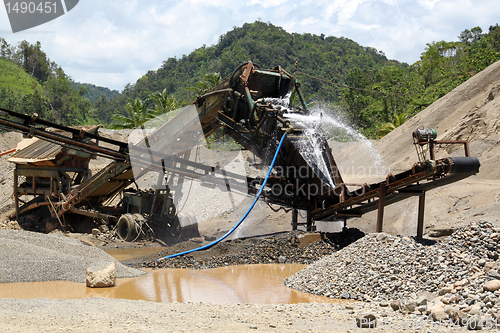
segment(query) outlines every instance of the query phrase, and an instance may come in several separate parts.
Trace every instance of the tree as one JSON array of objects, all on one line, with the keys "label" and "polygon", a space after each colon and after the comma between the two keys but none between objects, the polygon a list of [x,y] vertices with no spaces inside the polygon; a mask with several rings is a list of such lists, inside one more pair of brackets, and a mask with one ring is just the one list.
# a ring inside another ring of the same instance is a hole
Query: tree
[{"label": "tree", "polygon": [[161,92],[156,92],[149,95],[150,98],[154,101],[155,105],[154,110],[151,110],[150,113],[153,116],[159,116],[163,114],[174,110],[182,106],[183,103],[179,103],[175,98],[168,97],[167,90],[165,89]]},{"label": "tree", "polygon": [[9,60],[11,60],[12,56],[14,52],[13,48],[8,44],[4,38],[0,37],[0,56],[1,58],[5,58]]},{"label": "tree", "polygon": [[460,33],[459,38],[462,43],[468,46],[470,46],[481,39],[482,34],[482,30],[479,26],[471,29],[471,30],[467,29]]},{"label": "tree", "polygon": [[489,27],[488,40],[492,47],[496,52],[500,52],[500,27],[497,23],[496,25],[492,26]]},{"label": "tree", "polygon": [[209,89],[214,87],[218,84],[219,84],[222,79],[220,73],[216,73],[214,72],[212,73],[208,73],[203,76],[198,82],[195,87],[192,88],[196,95],[201,95],[207,91]]},{"label": "tree", "polygon": [[381,138],[396,128],[400,126],[406,121],[408,117],[408,113],[403,113],[399,114],[393,114],[394,120],[395,121],[386,123],[379,129],[378,134],[378,138]]},{"label": "tree", "polygon": [[367,128],[373,120],[373,115],[368,106],[373,103],[373,98],[371,93],[365,89],[370,87],[373,81],[373,71],[363,70],[359,68],[353,68],[350,72],[346,82],[348,86],[356,89],[345,89],[342,95],[342,102],[350,119],[357,128]]},{"label": "tree", "polygon": [[424,84],[426,87],[434,83],[439,73],[441,66],[442,61],[439,50],[441,42],[433,42],[431,43],[427,43],[425,50],[421,55],[419,63],[419,70],[424,80]]},{"label": "tree", "polygon": [[112,117],[112,118],[120,123],[113,125],[114,128],[122,128],[120,129],[129,128],[131,129],[140,127],[144,130],[144,123],[152,118],[150,111],[147,107],[145,102],[144,102],[139,98],[137,98],[132,100],[128,100],[127,105],[126,103],[125,108],[129,115],[117,114]]},{"label": "tree", "polygon": [[23,41],[19,43],[17,50],[14,57],[16,63],[20,65],[26,72],[37,79],[41,83],[43,83],[49,79],[51,75],[58,69],[57,65],[49,60],[46,55],[41,49],[41,45],[39,41],[35,44],[31,44],[27,41]]},{"label": "tree", "polygon": [[60,66],[48,79],[43,85],[45,98],[51,113],[55,120],[65,125],[75,125],[79,123],[86,123],[88,114],[90,110],[90,102],[80,96],[78,92],[71,88],[68,78]]},{"label": "tree", "polygon": [[451,66],[452,74],[455,75],[456,73],[456,67],[459,62],[464,56],[464,44],[460,42],[449,42],[441,41],[439,47],[439,51],[440,55],[448,61]]}]

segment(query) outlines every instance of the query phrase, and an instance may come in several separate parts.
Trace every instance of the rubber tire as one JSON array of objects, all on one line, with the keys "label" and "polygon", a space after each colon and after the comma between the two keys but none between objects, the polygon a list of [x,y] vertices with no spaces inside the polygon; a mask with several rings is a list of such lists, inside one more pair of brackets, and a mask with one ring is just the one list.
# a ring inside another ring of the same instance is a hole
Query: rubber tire
[{"label": "rubber tire", "polygon": [[[248,61],[239,65],[232,73],[229,80],[229,87],[233,89],[235,89],[236,83],[234,79],[235,74],[236,76],[237,71],[241,69],[241,68],[249,63],[249,61]],[[258,64],[253,63],[253,66],[259,69],[260,69],[260,66],[256,65]]]},{"label": "rubber tire", "polygon": [[119,219],[116,228],[118,237],[125,241],[129,242],[135,240],[139,234],[140,227],[136,222],[134,217],[130,214],[123,214]]}]

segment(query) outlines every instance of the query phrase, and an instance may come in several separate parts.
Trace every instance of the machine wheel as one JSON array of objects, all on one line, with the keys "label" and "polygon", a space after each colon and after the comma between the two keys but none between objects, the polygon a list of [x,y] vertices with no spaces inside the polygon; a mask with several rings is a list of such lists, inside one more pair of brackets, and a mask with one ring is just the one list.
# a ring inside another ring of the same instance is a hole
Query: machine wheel
[{"label": "machine wheel", "polygon": [[[239,70],[241,70],[241,68],[249,63],[248,61],[239,65],[232,73],[229,80],[229,87],[234,89],[236,85],[236,83],[234,77]],[[253,63],[253,66],[259,69],[260,69],[260,66],[256,65],[258,64]]]},{"label": "machine wheel", "polygon": [[136,222],[134,216],[131,214],[123,214],[119,219],[116,226],[117,234],[122,240],[130,242],[136,239],[139,234],[140,230],[140,226]]}]

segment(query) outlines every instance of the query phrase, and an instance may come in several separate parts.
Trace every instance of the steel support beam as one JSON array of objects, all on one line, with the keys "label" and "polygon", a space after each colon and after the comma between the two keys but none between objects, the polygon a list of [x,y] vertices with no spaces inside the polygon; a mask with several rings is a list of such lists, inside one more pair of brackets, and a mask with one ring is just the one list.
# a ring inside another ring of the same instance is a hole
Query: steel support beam
[{"label": "steel support beam", "polygon": [[307,231],[309,232],[313,231],[313,222],[312,213],[309,211],[307,211],[307,221],[306,225],[307,227]]},{"label": "steel support beam", "polygon": [[385,181],[384,183],[380,183],[379,192],[378,212],[377,219],[377,227],[376,232],[382,232],[383,228],[383,219],[385,203],[385,198],[387,190]]},{"label": "steel support beam", "polygon": [[417,233],[417,238],[422,238],[423,236],[424,217],[425,205],[425,192],[421,192],[423,193],[419,196],[419,205],[418,214]]},{"label": "steel support beam", "polygon": [[293,208],[292,211],[292,230],[297,230],[298,220],[298,210],[295,208]]}]

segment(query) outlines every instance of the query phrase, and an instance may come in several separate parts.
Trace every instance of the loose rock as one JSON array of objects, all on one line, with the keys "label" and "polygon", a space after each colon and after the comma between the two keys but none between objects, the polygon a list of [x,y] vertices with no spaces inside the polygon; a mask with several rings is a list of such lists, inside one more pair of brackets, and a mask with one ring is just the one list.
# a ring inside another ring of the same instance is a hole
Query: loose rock
[{"label": "loose rock", "polygon": [[[367,235],[354,243],[310,265],[306,268],[285,280],[285,285],[300,291],[320,295],[327,294],[334,298],[345,298],[348,293],[349,299],[364,301],[368,299],[379,303],[389,302],[393,310],[409,314],[417,312],[430,315],[435,320],[446,320],[459,310],[472,316],[477,314],[489,318],[500,311],[500,274],[497,270],[499,265],[500,244],[495,239],[500,237],[500,228],[487,221],[479,221],[458,229],[452,235],[440,242],[429,241],[380,233]],[[425,295],[422,299],[416,295]],[[314,284],[310,282],[314,276]]]},{"label": "loose rock", "polygon": [[357,317],[356,316],[356,321],[357,327],[364,328],[375,328],[377,324],[377,320],[375,315],[371,314],[364,314]]},{"label": "loose rock", "polygon": [[87,269],[86,277],[86,281],[87,287],[95,288],[112,287],[116,286],[116,273],[115,264],[112,262],[109,266],[104,269],[99,271],[95,271],[91,269]]}]

